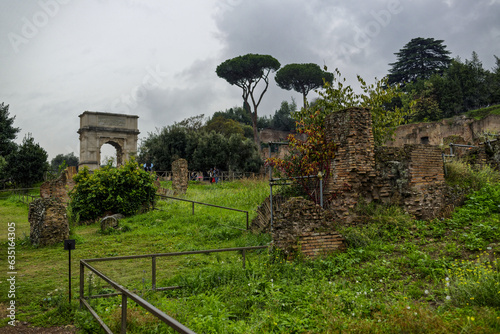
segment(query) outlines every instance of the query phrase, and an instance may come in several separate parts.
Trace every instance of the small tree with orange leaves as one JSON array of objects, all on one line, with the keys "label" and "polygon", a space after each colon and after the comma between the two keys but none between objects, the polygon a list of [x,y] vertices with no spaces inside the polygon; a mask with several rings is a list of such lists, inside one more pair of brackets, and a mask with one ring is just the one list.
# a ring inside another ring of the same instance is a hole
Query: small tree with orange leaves
[{"label": "small tree with orange leaves", "polygon": [[303,178],[306,176],[316,176],[321,172],[322,178],[328,178],[330,174],[330,162],[335,156],[336,145],[332,142],[326,140],[325,124],[319,110],[308,115],[306,120],[302,119],[296,122],[296,130],[298,134],[303,134],[307,137],[303,140],[298,136],[292,134],[288,136],[289,147],[290,151],[285,158],[270,158],[266,160],[266,164],[276,169],[282,175],[287,178],[295,178],[295,180],[309,198],[314,202],[319,203],[319,197],[317,192],[320,182],[318,178]]}]

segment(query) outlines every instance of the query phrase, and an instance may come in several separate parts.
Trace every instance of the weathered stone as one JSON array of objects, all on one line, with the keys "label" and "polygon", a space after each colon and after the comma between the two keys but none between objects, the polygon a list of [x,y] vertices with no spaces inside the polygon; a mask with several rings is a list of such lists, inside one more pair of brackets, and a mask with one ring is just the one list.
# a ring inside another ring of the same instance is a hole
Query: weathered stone
[{"label": "weathered stone", "polygon": [[405,145],[401,148],[389,147],[375,148],[372,131],[371,114],[368,109],[358,108],[352,108],[333,114],[326,119],[327,139],[333,141],[339,145],[339,149],[331,165],[331,176],[327,181],[325,187],[325,193],[336,197],[330,208],[338,221],[347,224],[353,224],[358,220],[353,210],[361,199],[366,202],[378,201],[384,203],[390,203],[403,206],[406,211],[419,219],[430,219],[438,216],[444,206],[444,168],[440,147],[434,146],[417,144],[413,145]]},{"label": "weathered stone", "polygon": [[138,128],[138,116],[132,115],[110,113],[85,111],[80,116],[80,129],[78,130],[80,142],[80,153],[79,166],[83,167],[85,166],[92,170],[99,169],[101,158],[101,147],[105,144],[110,144],[115,148],[117,153],[116,158],[118,167],[137,153],[137,144],[139,131]]},{"label": "weathered stone", "polygon": [[272,233],[275,247],[283,251],[287,256],[292,257],[298,252],[307,257],[314,257],[327,254],[345,248],[344,238],[335,231],[335,227],[333,215],[316,204],[300,197],[296,197],[291,199],[282,205],[274,221]]},{"label": "weathered stone", "polygon": [[101,219],[100,223],[101,229],[103,232],[111,228],[116,230],[119,226],[119,220],[124,218],[124,215],[120,214],[115,214],[113,215],[107,216]]},{"label": "weathered stone", "polygon": [[63,203],[56,199],[41,198],[34,201],[29,204],[29,209],[28,220],[30,223],[30,242],[34,245],[45,246],[61,242],[69,238],[69,225],[66,213],[66,207]]},{"label": "weathered stone", "polygon": [[189,174],[187,161],[184,159],[178,159],[172,163],[172,187],[175,194],[185,194],[187,190],[188,186],[188,178]]},{"label": "weathered stone", "polygon": [[396,129],[395,140],[386,142],[386,146],[401,147],[406,144],[419,144],[446,145],[451,142],[457,144],[477,144],[479,139],[477,135],[500,127],[500,115],[490,115],[480,120],[475,120],[464,115],[460,115],[450,119],[446,119],[435,122],[429,122],[401,125]]},{"label": "weathered stone", "polygon": [[44,182],[40,187],[40,194],[42,198],[56,198],[65,203],[69,203],[69,192],[74,188],[75,184],[73,177],[76,173],[76,167],[72,166],[65,169],[57,179],[49,181]]},{"label": "weathered stone", "polygon": [[[257,215],[252,221],[250,225],[251,230],[258,233],[263,232],[267,232],[271,230],[271,212],[270,197],[267,197],[261,205],[257,209]],[[281,206],[285,201],[284,197],[280,195],[273,195],[273,217],[276,216]],[[283,214],[288,215],[286,212]]]}]

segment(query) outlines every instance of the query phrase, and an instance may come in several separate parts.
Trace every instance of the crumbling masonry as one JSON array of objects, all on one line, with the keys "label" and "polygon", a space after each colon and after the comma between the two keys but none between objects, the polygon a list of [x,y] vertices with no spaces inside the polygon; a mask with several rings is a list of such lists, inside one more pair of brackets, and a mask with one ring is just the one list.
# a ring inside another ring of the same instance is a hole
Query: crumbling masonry
[{"label": "crumbling masonry", "polygon": [[339,149],[331,164],[331,177],[327,180],[325,193],[337,197],[330,208],[337,220],[344,223],[355,224],[357,218],[352,211],[361,200],[367,202],[375,201],[400,205],[410,214],[419,219],[431,219],[437,216],[444,206],[444,167],[440,148],[436,146],[424,145],[405,145],[401,147],[383,147],[375,148],[373,139],[371,114],[369,109],[359,108],[351,108],[331,115],[326,119],[327,139],[333,141],[339,145]]},{"label": "crumbling masonry", "polygon": [[[325,183],[324,196],[331,199],[330,205],[324,213],[322,208],[312,203],[298,203],[295,198],[282,205],[277,211],[273,237],[275,246],[290,254],[295,250],[301,249],[303,255],[313,257],[344,248],[343,239],[335,230],[334,224],[353,225],[359,223],[362,217],[357,216],[354,209],[362,201],[366,203],[375,201],[403,206],[406,212],[418,219],[431,219],[439,215],[445,206],[444,193],[445,189],[443,160],[440,147],[428,145],[404,145],[404,147],[375,147],[372,128],[371,110],[363,108],[350,108],[327,117],[325,121],[327,139],[337,144],[338,148],[335,158],[331,162],[331,174]],[[265,216],[260,212],[253,225],[258,231],[267,226],[262,221]]]}]

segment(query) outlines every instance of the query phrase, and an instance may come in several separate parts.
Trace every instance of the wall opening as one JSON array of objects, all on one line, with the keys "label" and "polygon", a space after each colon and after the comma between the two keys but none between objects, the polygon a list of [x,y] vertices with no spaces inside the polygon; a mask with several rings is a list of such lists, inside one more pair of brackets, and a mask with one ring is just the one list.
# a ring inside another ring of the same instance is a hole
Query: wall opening
[{"label": "wall opening", "polygon": [[108,164],[108,162],[112,161],[112,167],[116,167],[122,164],[122,161],[120,152],[122,151],[120,146],[119,145],[115,143],[110,141],[111,142],[104,143],[100,148],[100,165],[103,166]]}]

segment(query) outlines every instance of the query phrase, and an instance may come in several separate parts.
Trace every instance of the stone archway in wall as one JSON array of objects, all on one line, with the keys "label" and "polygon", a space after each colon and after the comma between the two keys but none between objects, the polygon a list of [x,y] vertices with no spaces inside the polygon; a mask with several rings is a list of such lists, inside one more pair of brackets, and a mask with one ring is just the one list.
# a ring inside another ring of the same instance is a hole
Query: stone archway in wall
[{"label": "stone archway in wall", "polygon": [[115,158],[116,166],[118,166],[122,165],[124,161],[123,156],[123,140],[117,139],[104,138],[100,138],[99,147],[99,152],[98,161],[102,163],[103,155],[102,151],[102,147],[107,144],[111,145],[116,151],[116,155]]},{"label": "stone archway in wall", "polygon": [[139,131],[138,128],[138,116],[131,115],[84,111],[80,116],[80,128],[78,132],[80,136],[80,160],[79,167],[87,166],[90,170],[94,170],[100,167],[101,155],[101,147],[105,144],[111,144],[116,150],[117,154],[116,158],[118,167],[137,153],[137,143]]}]

